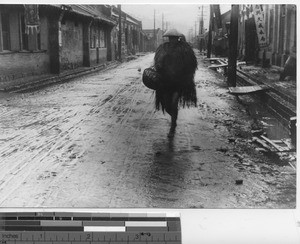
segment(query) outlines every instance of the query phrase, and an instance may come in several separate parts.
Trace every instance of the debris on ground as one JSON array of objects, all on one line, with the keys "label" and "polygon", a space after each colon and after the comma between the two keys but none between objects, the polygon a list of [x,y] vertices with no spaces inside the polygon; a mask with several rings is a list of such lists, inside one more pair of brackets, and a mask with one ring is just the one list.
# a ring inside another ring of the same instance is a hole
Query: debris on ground
[{"label": "debris on ground", "polygon": [[243,184],[243,180],[236,180],[236,185],[242,185]]}]

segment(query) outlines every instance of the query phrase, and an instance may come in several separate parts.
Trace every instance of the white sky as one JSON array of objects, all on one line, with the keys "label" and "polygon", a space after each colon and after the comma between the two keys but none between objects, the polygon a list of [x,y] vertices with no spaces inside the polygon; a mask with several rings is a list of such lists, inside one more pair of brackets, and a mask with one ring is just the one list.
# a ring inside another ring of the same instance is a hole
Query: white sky
[{"label": "white sky", "polygon": [[[155,28],[162,28],[162,13],[164,16],[164,22],[168,21],[171,28],[175,28],[182,32],[183,34],[187,35],[190,29],[193,29],[193,35],[195,32],[195,22],[196,24],[197,35],[199,31],[199,19],[201,15],[201,9],[198,8],[202,6],[201,4],[171,4],[122,4],[122,10],[136,18],[142,21],[143,25],[143,29],[154,29],[154,9],[155,11]],[[207,4],[204,5],[204,28],[208,28],[209,14],[209,8]],[[231,9],[231,5],[225,4],[221,6],[221,14]]]}]

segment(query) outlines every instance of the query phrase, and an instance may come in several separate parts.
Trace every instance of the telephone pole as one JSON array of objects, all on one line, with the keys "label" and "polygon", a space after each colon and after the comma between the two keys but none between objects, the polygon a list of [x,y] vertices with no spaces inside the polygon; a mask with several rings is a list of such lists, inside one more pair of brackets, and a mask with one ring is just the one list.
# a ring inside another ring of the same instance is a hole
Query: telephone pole
[{"label": "telephone pole", "polygon": [[212,41],[212,37],[213,21],[213,5],[210,5],[210,14],[209,29],[208,37],[207,52],[207,58],[210,58],[211,57]]},{"label": "telephone pole", "polygon": [[229,39],[229,47],[228,68],[228,73],[227,80],[228,86],[232,87],[236,87],[236,72],[237,54],[238,34],[238,25],[239,9],[239,5],[232,5],[231,10],[230,28]]},{"label": "telephone pole", "polygon": [[156,34],[155,19],[155,8],[154,10],[154,27],[153,38],[154,44],[153,42],[154,52],[156,49]]},{"label": "telephone pole", "polygon": [[201,14],[199,26],[199,34],[203,34],[203,24],[204,26],[203,17],[203,4],[201,7]]},{"label": "telephone pole", "polygon": [[162,31],[164,31],[164,14],[162,12]]},{"label": "telephone pole", "polygon": [[122,54],[121,47],[122,45],[121,46],[122,39],[121,41],[122,37],[122,30],[121,26],[122,28],[121,21],[121,5],[118,5],[119,19],[119,28],[118,43],[118,52],[119,60],[122,61]]},{"label": "telephone pole", "polygon": [[[204,42],[205,44],[203,35],[204,33],[204,19],[203,10],[204,6],[202,4],[201,9],[201,15],[199,21],[200,19],[199,26],[199,49],[201,53],[204,48]],[[200,10],[200,7],[199,8]]]}]

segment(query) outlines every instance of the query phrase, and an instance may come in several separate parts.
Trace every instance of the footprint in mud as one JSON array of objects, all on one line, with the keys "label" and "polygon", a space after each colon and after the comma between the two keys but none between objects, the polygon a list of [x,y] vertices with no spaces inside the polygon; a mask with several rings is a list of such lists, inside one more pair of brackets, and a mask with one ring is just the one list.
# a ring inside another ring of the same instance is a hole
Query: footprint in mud
[{"label": "footprint in mud", "polygon": [[53,177],[57,176],[57,172],[51,172],[51,173],[48,171],[43,172],[45,173],[40,174],[37,178],[37,180],[44,180],[50,178],[52,175]]},{"label": "footprint in mud", "polygon": [[200,151],[202,149],[198,146],[192,146],[193,149],[197,151]]},{"label": "footprint in mud", "polygon": [[71,152],[74,148],[76,145],[77,144],[73,144],[69,146],[67,150],[69,152]]},{"label": "footprint in mud", "polygon": [[110,94],[108,97],[103,100],[102,101],[100,105],[100,106],[105,104],[107,102],[113,98],[112,94],[111,96]]},{"label": "footprint in mud", "polygon": [[74,153],[70,155],[69,158],[69,159],[73,159],[77,158],[77,155]]},{"label": "footprint in mud", "polygon": [[225,147],[219,147],[221,148],[216,148],[216,151],[220,152],[225,153],[229,151],[229,149]]}]

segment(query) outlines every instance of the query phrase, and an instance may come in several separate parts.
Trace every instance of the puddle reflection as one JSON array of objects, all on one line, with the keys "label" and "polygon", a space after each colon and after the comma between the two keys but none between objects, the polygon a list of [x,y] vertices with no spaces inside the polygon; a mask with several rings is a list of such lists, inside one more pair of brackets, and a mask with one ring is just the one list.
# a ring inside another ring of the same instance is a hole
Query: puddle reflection
[{"label": "puddle reflection", "polygon": [[153,143],[153,159],[149,166],[149,170],[144,180],[148,188],[148,196],[152,206],[160,206],[169,207],[174,203],[178,201],[182,194],[181,193],[184,188],[185,184],[185,177],[186,169],[189,167],[190,161],[187,153],[182,153],[181,151],[177,151],[175,145],[174,138],[165,138],[167,139],[162,139]]}]

